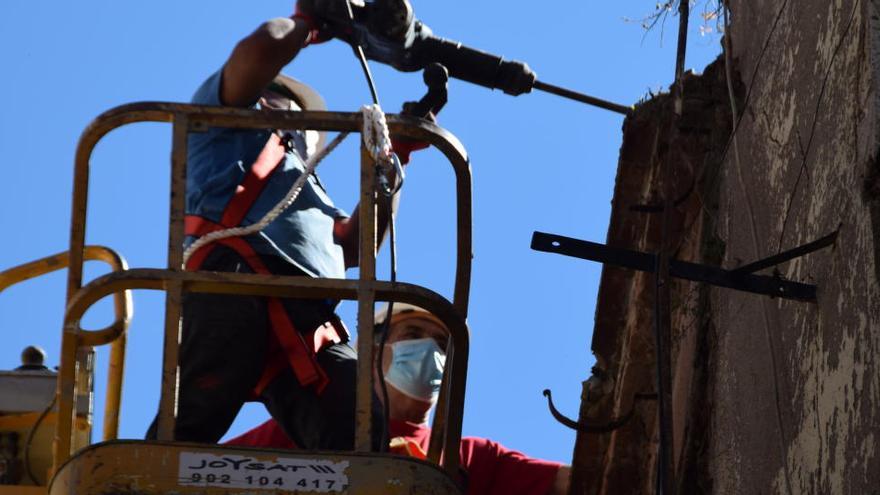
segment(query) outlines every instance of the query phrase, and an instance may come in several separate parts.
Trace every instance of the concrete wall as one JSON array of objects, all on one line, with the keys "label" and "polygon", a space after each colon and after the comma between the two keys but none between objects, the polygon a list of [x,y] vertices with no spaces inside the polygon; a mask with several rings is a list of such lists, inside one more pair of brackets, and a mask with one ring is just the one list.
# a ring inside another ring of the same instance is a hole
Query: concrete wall
[{"label": "concrete wall", "polygon": [[[665,166],[671,167],[672,189],[685,198],[672,213],[670,237],[676,258],[731,268],[798,246],[839,229],[835,246],[778,266],[781,277],[818,285],[818,303],[793,302],[687,282],[675,282],[672,295],[674,460],[681,493],[811,493],[880,494],[880,203],[880,100],[877,89],[880,61],[880,0],[731,0],[732,82],[741,119],[733,140],[729,140],[733,126],[723,59],[699,77],[688,78],[684,119],[677,134],[671,133],[672,116],[668,94],[646,103],[625,124],[608,244],[651,252],[659,246],[659,214],[634,211],[631,205],[658,201]],[[634,395],[655,389],[652,276],[606,267],[602,277],[593,343],[597,372],[586,384],[580,421],[597,425],[635,410],[632,420],[611,434],[580,434],[575,448],[573,493],[652,493],[657,438],[656,407],[651,401],[633,402]]]}]

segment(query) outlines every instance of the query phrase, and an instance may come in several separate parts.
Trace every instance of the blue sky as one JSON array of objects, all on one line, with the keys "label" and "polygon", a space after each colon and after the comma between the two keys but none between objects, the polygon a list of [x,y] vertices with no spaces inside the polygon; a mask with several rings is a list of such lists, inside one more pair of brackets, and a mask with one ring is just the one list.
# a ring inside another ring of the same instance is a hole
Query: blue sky
[{"label": "blue sky", "polygon": [[[474,190],[474,253],[470,313],[472,344],[463,433],[487,437],[535,456],[569,463],[575,435],[550,417],[540,391],[550,388],[560,410],[576,418],[582,386],[594,362],[590,346],[600,265],[529,250],[530,233],[537,230],[604,242],[621,138],[622,116],[538,92],[516,97],[452,80],[447,104],[438,121],[461,140],[471,156]],[[0,41],[5,69],[0,92],[8,97],[0,114],[0,150],[4,159],[5,191],[0,197],[0,227],[4,230],[0,270],[68,249],[73,156],[78,136],[91,119],[109,108],[135,100],[187,101],[201,81],[222,65],[235,43],[266,19],[291,12],[292,2],[172,1],[130,2],[89,0],[78,2],[6,0],[0,10]],[[534,2],[413,1],[416,13],[436,34],[531,65],[540,80],[628,104],[667,87],[673,77],[677,17],[646,35],[636,20],[651,12],[653,0],[594,1],[556,0],[551,11]],[[99,144],[93,156],[87,242],[114,247],[135,267],[164,267],[166,258],[170,125],[138,124],[114,131]],[[451,298],[454,269],[454,194],[452,169],[437,151],[427,150],[416,155],[409,169],[398,223],[398,280],[421,284]],[[0,348],[0,370],[16,367],[20,350],[29,343],[44,346],[53,366],[58,360],[66,272],[59,272],[0,292],[0,328],[6,344]],[[130,333],[120,435],[131,438],[142,436],[158,405],[163,294],[138,290]],[[355,111],[369,100],[369,92],[349,47],[335,41],[307,48],[285,71],[312,84],[323,94],[331,110]],[[357,141],[351,138],[317,170],[339,206],[351,210],[357,198]],[[402,74],[374,63],[373,69],[384,110],[394,113],[405,100],[419,99],[425,90],[419,73]],[[719,34],[699,35],[700,12],[693,13],[687,67],[700,71],[719,53]],[[230,433],[239,433],[267,418],[259,404],[245,406]],[[98,353],[96,425],[100,425],[106,370],[106,349]],[[88,312],[84,326],[94,329],[110,321],[110,305],[105,301]],[[354,328],[355,305],[345,302],[339,313]],[[387,277],[387,248],[378,262],[380,277]],[[104,274],[104,267],[88,265],[87,277]]]}]

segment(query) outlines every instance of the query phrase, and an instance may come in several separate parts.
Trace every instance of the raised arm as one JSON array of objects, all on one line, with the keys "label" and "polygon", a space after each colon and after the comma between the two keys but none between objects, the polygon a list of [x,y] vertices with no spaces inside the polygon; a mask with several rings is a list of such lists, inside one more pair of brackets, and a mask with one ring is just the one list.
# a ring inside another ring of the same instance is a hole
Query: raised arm
[{"label": "raised arm", "polygon": [[232,106],[249,106],[255,102],[262,91],[280,71],[287,64],[295,57],[306,43],[312,29],[309,21],[299,16],[288,18],[281,17],[267,21],[252,33],[240,41],[233,50],[223,69],[223,81],[221,91],[222,104]]}]

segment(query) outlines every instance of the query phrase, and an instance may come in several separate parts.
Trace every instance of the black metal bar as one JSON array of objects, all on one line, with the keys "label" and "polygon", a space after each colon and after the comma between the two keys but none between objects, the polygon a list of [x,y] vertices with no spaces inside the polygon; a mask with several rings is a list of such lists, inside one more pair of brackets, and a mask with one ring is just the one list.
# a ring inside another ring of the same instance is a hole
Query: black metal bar
[{"label": "black metal bar", "polygon": [[[816,286],[787,280],[775,277],[735,272],[716,267],[670,259],[670,276],[752,293],[806,302],[816,302]],[[551,234],[535,232],[532,239],[531,248],[538,251],[550,252],[651,273],[655,273],[656,255],[627,249],[610,247],[602,244]]]},{"label": "black metal bar", "polygon": [[672,350],[671,283],[673,261],[670,257],[668,227],[671,207],[670,195],[669,166],[668,159],[662,162],[664,175],[663,179],[664,191],[660,248],[656,256],[656,270],[654,274],[655,295],[654,302],[654,320],[658,405],[657,409],[659,442],[658,449],[656,486],[658,495],[674,495],[675,475],[672,458],[674,433],[672,395],[673,389]]},{"label": "black metal bar", "polygon": [[536,80],[533,85],[533,89],[540,90],[580,102],[624,115],[630,115],[635,107],[627,106],[619,104],[553,85]]},{"label": "black metal bar", "polygon": [[838,235],[838,230],[828,235],[817,240],[778,254],[731,270],[732,274],[753,273],[768,268],[805,255],[829,246],[835,242]]},{"label": "black metal bar", "polygon": [[647,272],[653,273],[656,264],[655,255],[632,250],[611,247],[601,244],[553,234],[543,233],[535,231],[531,243],[531,249],[539,251],[561,254],[606,264],[610,264]]},{"label": "black metal bar", "polygon": [[595,434],[609,433],[623,426],[631,420],[635,411],[635,402],[645,400],[657,400],[657,394],[635,394],[632,406],[630,410],[626,415],[612,420],[604,424],[586,424],[582,422],[575,421],[562,414],[555,406],[552,399],[552,395],[550,389],[545,389],[542,394],[548,399],[548,407],[553,417],[560,423],[569,428],[582,433]]}]

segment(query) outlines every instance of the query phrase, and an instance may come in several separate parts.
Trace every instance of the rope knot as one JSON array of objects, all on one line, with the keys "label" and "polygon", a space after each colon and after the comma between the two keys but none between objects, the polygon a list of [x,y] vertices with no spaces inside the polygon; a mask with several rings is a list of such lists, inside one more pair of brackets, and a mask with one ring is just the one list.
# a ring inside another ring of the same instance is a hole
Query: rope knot
[{"label": "rope knot", "polygon": [[393,165],[393,151],[391,145],[390,134],[388,129],[385,115],[381,108],[377,103],[372,105],[364,105],[362,108],[362,113],[364,117],[364,127],[362,135],[365,145],[372,155],[375,161],[384,168],[387,169]]}]

